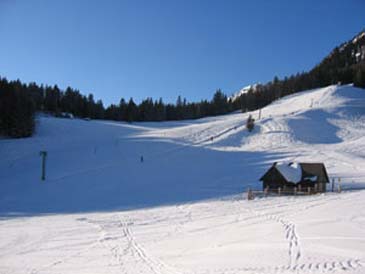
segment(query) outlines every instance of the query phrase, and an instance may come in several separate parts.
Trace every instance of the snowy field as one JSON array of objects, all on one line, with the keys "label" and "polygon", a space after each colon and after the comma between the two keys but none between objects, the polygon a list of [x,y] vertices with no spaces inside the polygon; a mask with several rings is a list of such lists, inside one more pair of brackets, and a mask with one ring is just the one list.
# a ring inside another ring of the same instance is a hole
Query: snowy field
[{"label": "snowy field", "polygon": [[[0,145],[0,274],[21,273],[35,274],[80,273],[230,274],[237,273],[365,273],[365,91],[351,86],[331,86],[288,96],[264,108],[253,132],[248,133],[245,124],[248,114],[239,113],[191,121],[129,124],[106,121],[88,121],[39,117],[36,135],[32,138],[16,140],[2,139]],[[324,162],[331,178],[341,178],[342,193],[328,193],[319,195],[258,198],[248,202],[244,193],[247,188],[261,189],[259,179],[274,161]],[[47,150],[46,180],[41,182],[41,150]],[[257,120],[257,111],[251,113]]]}]

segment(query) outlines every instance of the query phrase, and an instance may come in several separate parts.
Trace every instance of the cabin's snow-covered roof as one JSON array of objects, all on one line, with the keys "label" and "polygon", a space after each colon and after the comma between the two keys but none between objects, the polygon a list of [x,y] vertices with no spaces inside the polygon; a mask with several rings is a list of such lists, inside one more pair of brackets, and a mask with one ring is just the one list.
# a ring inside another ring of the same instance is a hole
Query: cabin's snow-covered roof
[{"label": "cabin's snow-covered roof", "polygon": [[277,170],[281,173],[288,182],[297,183],[301,181],[302,177],[302,169],[299,163],[277,163],[276,166]]}]

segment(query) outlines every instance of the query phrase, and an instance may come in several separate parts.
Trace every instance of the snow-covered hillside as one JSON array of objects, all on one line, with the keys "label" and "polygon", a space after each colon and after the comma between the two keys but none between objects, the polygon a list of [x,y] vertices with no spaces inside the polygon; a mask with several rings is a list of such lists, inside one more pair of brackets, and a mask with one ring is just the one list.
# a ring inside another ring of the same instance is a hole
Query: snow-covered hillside
[{"label": "snow-covered hillside", "polygon": [[[90,121],[39,117],[36,135],[32,138],[16,140],[0,139],[0,273],[253,273],[365,273],[365,191],[360,189],[365,188],[365,91],[351,86],[331,86],[288,96],[262,109],[259,121],[259,111],[242,114],[233,114],[191,121],[129,124],[106,121]],[[242,193],[248,188],[261,189],[259,178],[275,161],[295,161],[324,162],[331,178],[341,178],[341,184],[348,191],[303,197],[271,197],[247,201]],[[38,153],[47,150],[46,180],[41,182],[41,159]],[[255,129],[250,134],[244,126],[249,113],[256,119]]]}]

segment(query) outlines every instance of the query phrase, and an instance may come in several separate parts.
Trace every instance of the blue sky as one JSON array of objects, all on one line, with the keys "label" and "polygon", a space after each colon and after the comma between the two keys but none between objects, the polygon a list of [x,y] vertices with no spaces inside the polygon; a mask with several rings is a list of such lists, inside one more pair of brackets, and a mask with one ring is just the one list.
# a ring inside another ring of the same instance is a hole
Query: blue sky
[{"label": "blue sky", "polygon": [[166,0],[96,1],[68,0],[58,1],[0,0],[0,75],[9,79],[20,79],[25,82],[33,81],[52,85],[56,84],[63,89],[69,86],[79,89],[83,94],[93,93],[95,98],[102,99],[105,105],[118,102],[121,97],[128,99],[132,96],[137,102],[146,97],[163,98],[165,102],[175,102],[179,94],[191,101],[210,99],[217,88],[221,88],[225,93],[230,94],[249,84],[259,82],[265,83],[277,75],[281,77],[309,69],[316,64],[336,46],[349,39],[365,28],[365,0],[284,1],[242,0]]}]

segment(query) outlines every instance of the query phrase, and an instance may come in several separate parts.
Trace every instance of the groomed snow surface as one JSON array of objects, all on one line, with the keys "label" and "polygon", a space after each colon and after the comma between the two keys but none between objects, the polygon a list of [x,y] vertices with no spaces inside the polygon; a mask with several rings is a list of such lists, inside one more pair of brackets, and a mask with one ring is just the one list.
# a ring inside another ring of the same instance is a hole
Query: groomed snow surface
[{"label": "groomed snow surface", "polygon": [[[262,118],[258,120],[258,112],[240,113],[191,121],[131,124],[106,121],[92,121],[39,117],[36,135],[31,138],[16,140],[0,139],[0,273],[54,274],[81,273],[228,274],[245,273],[365,273],[365,189],[365,145],[365,91],[351,86],[330,86],[288,96],[262,109]],[[248,188],[261,189],[259,179],[274,162],[323,162],[331,178],[341,178],[342,193],[330,193],[308,196],[273,196],[247,201],[244,192]],[[46,181],[40,181],[41,150],[47,150]],[[244,126],[249,113],[256,118],[255,129],[249,134]]]}]

